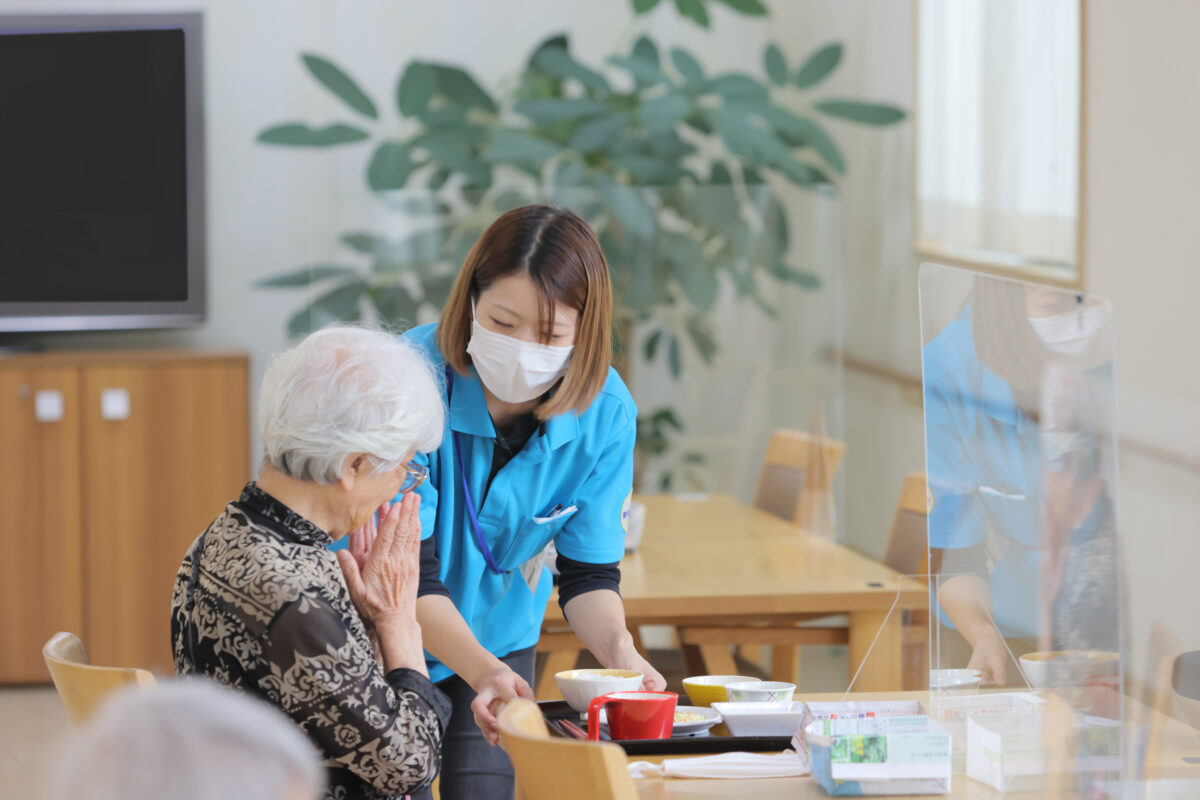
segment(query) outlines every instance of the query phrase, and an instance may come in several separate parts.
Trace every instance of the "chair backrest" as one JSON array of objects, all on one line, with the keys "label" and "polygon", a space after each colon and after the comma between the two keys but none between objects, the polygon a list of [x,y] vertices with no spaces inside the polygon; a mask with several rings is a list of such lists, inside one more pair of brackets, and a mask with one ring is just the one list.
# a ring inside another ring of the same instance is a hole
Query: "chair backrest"
[{"label": "chair backrest", "polygon": [[82,642],[72,633],[61,632],[54,635],[43,647],[43,656],[49,672],[70,719],[77,726],[86,722],[95,712],[110,693],[131,686],[153,686],[156,682],[152,674],[144,669],[91,666],[88,662]]},{"label": "chair backrest", "polygon": [[777,429],[772,433],[762,467],[755,497],[754,505],[758,508],[799,525],[805,524],[812,515],[813,505],[830,492],[845,449],[844,442],[826,438],[817,439],[807,432],[789,429]]},{"label": "chair backrest", "polygon": [[590,742],[550,737],[544,717],[536,704],[526,699],[516,699],[505,707],[499,717],[500,743],[513,764],[519,791],[526,800],[549,800],[568,796],[575,800],[636,800],[638,794],[628,771],[626,755],[620,746],[607,742]]},{"label": "chair backrest", "polygon": [[929,575],[929,570],[927,521],[928,517],[928,499],[925,474],[921,472],[913,472],[906,476],[895,514],[884,557],[884,564],[903,575]]}]

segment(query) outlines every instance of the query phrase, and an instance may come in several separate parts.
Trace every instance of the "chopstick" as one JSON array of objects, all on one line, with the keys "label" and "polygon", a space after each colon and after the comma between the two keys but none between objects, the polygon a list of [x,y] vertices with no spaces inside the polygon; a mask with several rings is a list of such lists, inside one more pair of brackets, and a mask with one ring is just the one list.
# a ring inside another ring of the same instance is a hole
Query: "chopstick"
[{"label": "chopstick", "polygon": [[584,740],[588,740],[588,733],[568,719],[559,719],[560,728],[567,731],[573,738]]}]

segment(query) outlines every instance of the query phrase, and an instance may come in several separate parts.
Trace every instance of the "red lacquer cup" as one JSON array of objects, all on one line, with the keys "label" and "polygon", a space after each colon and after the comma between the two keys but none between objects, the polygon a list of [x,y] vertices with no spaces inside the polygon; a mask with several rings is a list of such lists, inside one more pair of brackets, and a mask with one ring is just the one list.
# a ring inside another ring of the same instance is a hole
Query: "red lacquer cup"
[{"label": "red lacquer cup", "polygon": [[606,709],[610,737],[615,740],[644,739],[662,739],[671,737],[678,696],[675,692],[629,691],[610,693],[596,697],[591,701],[588,711],[588,736],[591,741],[599,740],[601,708]]}]

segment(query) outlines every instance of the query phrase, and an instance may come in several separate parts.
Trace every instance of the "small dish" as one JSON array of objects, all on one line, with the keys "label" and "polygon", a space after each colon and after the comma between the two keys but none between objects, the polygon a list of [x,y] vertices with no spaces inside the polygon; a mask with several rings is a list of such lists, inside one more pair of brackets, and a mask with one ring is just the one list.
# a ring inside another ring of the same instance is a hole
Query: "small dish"
[{"label": "small dish", "polygon": [[730,702],[772,702],[785,705],[791,702],[796,688],[794,684],[785,682],[756,680],[730,683],[725,686]]},{"label": "small dish", "polygon": [[787,737],[794,734],[805,716],[806,711],[805,704],[799,700],[784,704],[773,702],[740,702],[714,703],[712,708],[720,714],[723,721],[732,736],[764,736]]},{"label": "small dish", "polygon": [[726,702],[730,700],[725,689],[727,684],[739,682],[754,681],[753,677],[732,675],[705,675],[685,678],[683,684],[687,696],[694,706],[709,707],[715,702]]}]

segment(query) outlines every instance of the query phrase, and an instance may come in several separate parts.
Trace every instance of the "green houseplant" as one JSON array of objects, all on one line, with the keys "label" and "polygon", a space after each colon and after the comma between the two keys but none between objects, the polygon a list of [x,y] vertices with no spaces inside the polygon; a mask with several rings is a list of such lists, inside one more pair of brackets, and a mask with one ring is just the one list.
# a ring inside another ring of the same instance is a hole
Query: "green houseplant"
[{"label": "green houseplant", "polygon": [[[330,322],[374,317],[390,323],[414,323],[424,309],[439,309],[468,250],[487,225],[501,212],[533,201],[568,204],[594,225],[608,258],[616,294],[615,339],[619,368],[634,357],[662,366],[677,379],[689,362],[710,363],[719,349],[709,322],[723,284],[770,316],[778,312],[767,299],[780,281],[817,290],[820,276],[789,261],[789,216],[776,188],[780,183],[832,192],[847,163],[821,116],[878,126],[896,124],[906,115],[894,106],[843,99],[808,100],[807,95],[835,70],[844,55],[840,43],[822,46],[802,63],[790,66],[778,46],[770,43],[761,54],[765,78],[740,72],[708,74],[694,54],[678,46],[665,52],[646,35],[602,65],[586,65],[572,53],[567,35],[556,35],[536,46],[503,94],[493,94],[461,66],[414,60],[401,69],[392,101],[398,120],[384,122],[377,102],[334,62],[310,53],[301,58],[310,75],[343,101],[355,120],[317,127],[299,121],[271,125],[257,136],[264,145],[300,148],[370,147],[364,185],[387,207],[423,223],[401,240],[365,230],[345,231],[340,242],[344,259],[294,269],[261,282],[260,288],[305,288],[310,295],[288,322],[288,334],[300,335]],[[639,445],[642,457],[662,457],[683,425],[671,408],[648,409]],[[706,28],[710,21],[704,0],[674,0],[678,12]],[[766,14],[759,0],[713,0],[744,14]],[[659,0],[632,0],[636,14],[650,13]]]}]

